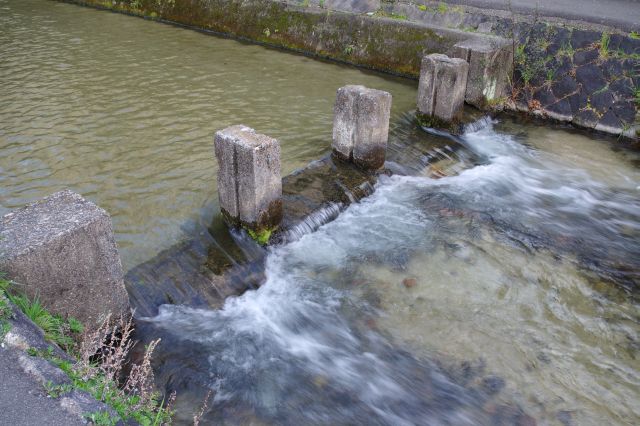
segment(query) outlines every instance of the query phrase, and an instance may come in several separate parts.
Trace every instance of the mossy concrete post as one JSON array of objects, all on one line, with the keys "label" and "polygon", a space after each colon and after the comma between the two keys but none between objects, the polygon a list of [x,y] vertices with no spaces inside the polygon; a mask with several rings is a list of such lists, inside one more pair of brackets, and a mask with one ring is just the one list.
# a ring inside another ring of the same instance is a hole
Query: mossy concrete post
[{"label": "mossy concrete post", "polygon": [[253,237],[262,243],[266,243],[271,232],[277,228],[282,219],[282,184],[280,170],[280,146],[277,140],[255,132],[255,130],[243,125],[235,125],[217,132],[214,137],[215,155],[219,163],[218,180],[218,191],[221,211],[232,226],[241,226],[248,230]]},{"label": "mossy concrete post", "polygon": [[334,155],[343,160],[352,161],[363,170],[376,170],[384,165],[386,153],[392,97],[388,92],[372,89],[359,85],[348,85],[338,89],[334,109],[333,141],[332,146]]},{"label": "mossy concrete post", "polygon": [[464,103],[469,65],[464,59],[452,58],[442,54],[431,54],[423,57],[418,90],[417,104],[419,118],[423,125],[431,127],[438,127],[447,128],[456,123]]},{"label": "mossy concrete post", "polygon": [[465,95],[465,102],[482,109],[493,106],[505,98],[513,68],[513,47],[512,42],[504,38],[492,37],[485,37],[481,38],[472,38],[458,43],[454,45],[452,57],[463,59],[469,63],[469,71]]},{"label": "mossy concrete post", "polygon": [[128,316],[130,312],[129,300],[124,284],[122,267],[112,228],[110,217],[106,211],[73,192],[66,190],[54,194],[42,200],[6,215],[0,219],[0,270],[17,283],[15,289],[33,299],[37,298],[51,313],[74,317],[91,327],[99,324],[107,314]]}]

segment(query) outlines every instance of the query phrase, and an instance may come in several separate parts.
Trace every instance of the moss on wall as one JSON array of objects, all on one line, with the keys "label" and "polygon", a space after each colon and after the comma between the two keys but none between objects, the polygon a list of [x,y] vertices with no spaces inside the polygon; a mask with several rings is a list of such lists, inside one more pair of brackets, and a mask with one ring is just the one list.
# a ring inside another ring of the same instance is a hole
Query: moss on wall
[{"label": "moss on wall", "polygon": [[468,33],[449,29],[432,29],[423,25],[393,19],[293,6],[271,0],[129,0],[119,1],[97,0],[65,0],[72,3],[102,8],[166,21],[261,43],[390,73],[415,78],[419,76],[420,60],[424,54],[447,51],[458,41],[468,38]]}]

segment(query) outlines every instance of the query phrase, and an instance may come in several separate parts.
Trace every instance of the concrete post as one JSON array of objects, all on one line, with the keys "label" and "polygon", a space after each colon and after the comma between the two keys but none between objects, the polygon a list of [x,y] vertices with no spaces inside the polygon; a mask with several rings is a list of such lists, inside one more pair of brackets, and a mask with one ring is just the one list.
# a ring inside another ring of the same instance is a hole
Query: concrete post
[{"label": "concrete post", "polygon": [[333,141],[332,148],[335,156],[345,160],[351,160],[359,167],[366,170],[376,170],[384,165],[388,136],[390,112],[392,100],[392,96],[387,92],[368,88],[358,85],[349,85],[338,89],[334,109]]},{"label": "concrete post", "polygon": [[18,291],[26,293],[30,298],[38,298],[43,305],[53,313],[77,318],[88,326],[98,325],[105,315],[110,313],[116,316],[130,314],[129,301],[124,285],[122,268],[109,215],[102,209],[73,192],[66,190],[54,194],[40,201],[8,214],[0,219],[0,271],[5,272],[9,279],[16,281]]},{"label": "concrete post", "polygon": [[466,86],[465,101],[470,104],[482,109],[493,105],[506,96],[513,65],[513,47],[511,41],[501,38],[484,38],[474,38],[457,43],[453,49],[453,57],[464,59],[469,63],[469,73]]},{"label": "concrete post", "polygon": [[280,173],[280,147],[277,140],[257,133],[251,128],[241,125],[236,125],[217,132],[214,137],[215,155],[219,163],[218,180],[218,190],[221,210],[232,225],[245,227],[261,241],[265,232],[269,233],[277,227],[282,219],[282,185]]},{"label": "concrete post", "polygon": [[452,58],[442,54],[433,54],[425,56],[422,60],[417,103],[419,115],[423,124],[432,127],[446,127],[455,122],[463,107],[467,83],[468,63],[462,59]]}]

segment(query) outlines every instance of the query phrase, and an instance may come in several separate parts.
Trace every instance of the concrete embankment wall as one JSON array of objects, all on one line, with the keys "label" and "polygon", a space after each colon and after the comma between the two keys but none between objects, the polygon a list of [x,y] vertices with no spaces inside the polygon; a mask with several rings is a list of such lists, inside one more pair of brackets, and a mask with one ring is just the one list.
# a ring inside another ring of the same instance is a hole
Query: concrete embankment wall
[{"label": "concrete embankment wall", "polygon": [[638,138],[640,93],[640,42],[635,33],[625,33],[614,29],[559,20],[541,22],[537,17],[498,13],[422,0],[416,2],[368,0],[131,0],[118,1],[96,0],[65,0],[72,3],[99,7],[176,23],[348,63],[412,78],[418,78],[421,58],[430,53],[451,54],[453,45],[459,41],[493,34],[512,39],[515,47],[515,59],[511,95],[495,105],[614,134]]},{"label": "concrete embankment wall", "polygon": [[364,67],[414,78],[419,76],[421,59],[424,54],[447,52],[458,42],[474,36],[461,30],[433,27],[418,23],[403,22],[390,18],[374,18],[370,16],[319,8],[299,6],[270,0],[140,0],[115,2],[100,0],[66,0],[71,3],[100,7],[148,17],[157,18],[191,27],[212,31],[239,38],[353,64]]}]

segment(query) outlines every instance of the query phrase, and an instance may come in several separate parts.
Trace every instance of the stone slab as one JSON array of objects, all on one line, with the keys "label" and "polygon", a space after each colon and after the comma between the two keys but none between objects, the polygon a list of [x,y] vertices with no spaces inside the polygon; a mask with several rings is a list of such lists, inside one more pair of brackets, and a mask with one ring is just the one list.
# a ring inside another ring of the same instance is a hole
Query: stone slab
[{"label": "stone slab", "polygon": [[392,97],[388,92],[368,88],[358,85],[348,85],[338,89],[334,109],[334,121],[332,150],[337,157],[344,160],[350,160],[360,167],[366,170],[376,170],[384,165],[388,137],[390,113]]},{"label": "stone slab", "polygon": [[366,88],[360,85],[348,85],[338,89],[336,95],[334,107],[333,134],[332,151],[340,158],[347,160],[351,160],[353,151],[356,125],[356,118],[357,98]]},{"label": "stone slab", "polygon": [[236,125],[217,132],[214,137],[215,153],[219,163],[218,182],[218,190],[221,209],[233,219],[246,226],[257,229],[276,226],[282,218],[282,185],[280,173],[280,146],[277,140],[257,133],[252,129],[243,125]]},{"label": "stone slab", "polygon": [[484,108],[506,96],[509,84],[509,79],[512,74],[513,66],[513,53],[512,44],[509,40],[497,37],[493,38],[486,37],[482,38],[473,38],[457,43],[454,47],[452,56],[463,59],[469,63],[469,67],[465,97],[466,102],[479,108]]},{"label": "stone slab", "polygon": [[435,118],[440,121],[449,123],[456,120],[462,109],[464,102],[467,84],[467,77],[469,66],[465,60],[458,58],[451,58],[442,54],[431,54],[423,57],[418,92],[417,104],[419,113]]},{"label": "stone slab", "polygon": [[87,325],[98,324],[107,313],[129,315],[129,303],[123,280],[123,273],[109,215],[102,209],[73,192],[66,189],[0,218],[0,270],[6,273],[8,277],[16,282],[16,287],[33,299],[37,297],[43,305],[53,313],[75,317]]},{"label": "stone slab", "polygon": [[354,140],[353,157],[354,163],[358,166],[366,170],[375,170],[380,168],[384,165],[386,153],[389,129],[390,112],[392,101],[392,97],[388,92],[372,89],[367,89],[358,95],[357,104],[358,118]]}]

